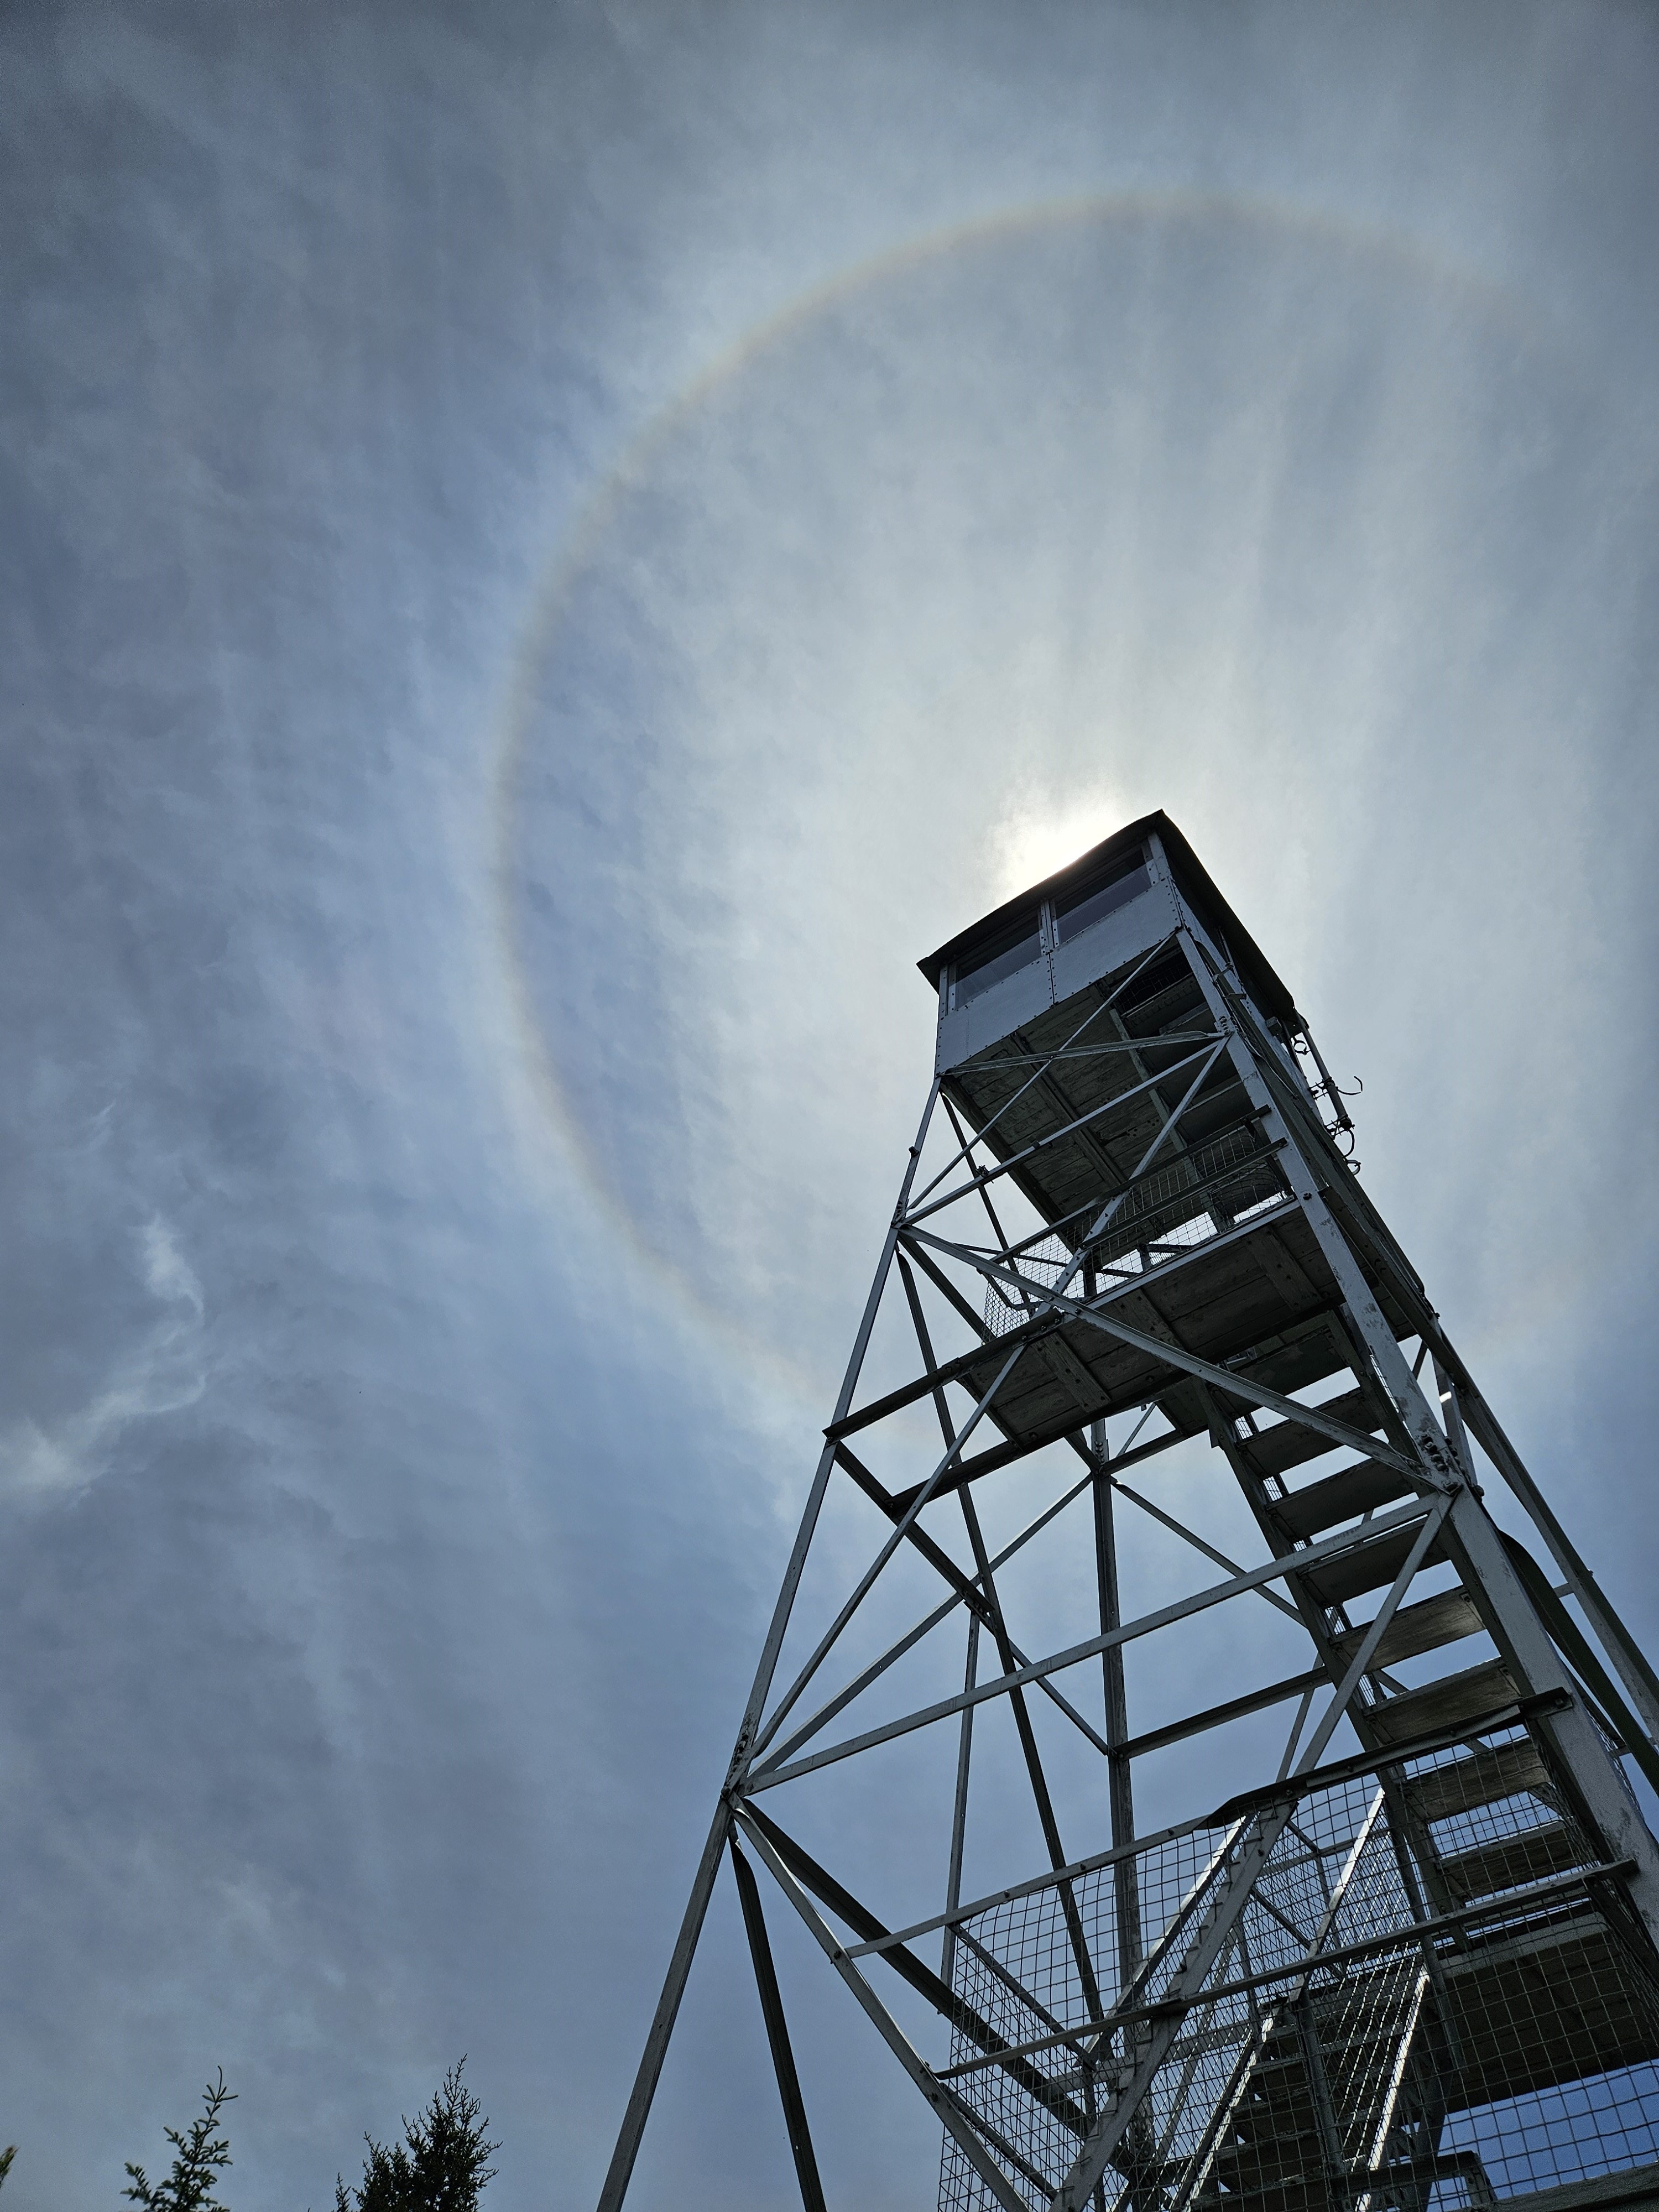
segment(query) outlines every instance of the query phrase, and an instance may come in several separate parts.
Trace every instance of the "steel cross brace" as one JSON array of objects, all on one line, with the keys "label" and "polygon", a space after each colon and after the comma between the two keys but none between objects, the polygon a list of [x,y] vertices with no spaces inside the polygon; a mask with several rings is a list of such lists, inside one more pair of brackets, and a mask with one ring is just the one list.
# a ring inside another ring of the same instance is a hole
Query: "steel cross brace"
[{"label": "steel cross brace", "polygon": [[[1061,1651],[775,1770],[752,1771],[746,1786],[752,1790],[772,1786],[933,1723],[1033,1681],[1044,1674],[1060,1671],[1219,1603],[1264,1583],[1311,1568],[1407,1525],[1430,1521],[1419,1499],[1358,1527],[1275,1559]],[[1357,1657],[1369,1656],[1363,1644]]]},{"label": "steel cross brace", "polygon": [[[906,1216],[908,1228],[1007,1175],[1040,1152],[1067,1139],[1096,1121],[1165,1081],[1169,1076],[1201,1058],[1205,1064],[1194,1085],[1194,1090],[1224,1049],[1224,1039],[1211,1042],[1207,1037],[1202,1043],[1209,1048],[1191,1052],[1165,1069],[1093,1106],[1061,1127],[1045,1134],[990,1170],[975,1169],[969,1182],[937,1197],[916,1203]],[[1147,1167],[1144,1161],[1117,1195],[1118,1204],[1128,1196]],[[1161,1128],[1152,1152],[1159,1149],[1186,1101]]]},{"label": "steel cross brace", "polygon": [[881,1550],[835,1619],[754,1741],[755,1753],[763,1750],[805,1690],[907,1534],[915,1519],[951,1466],[960,1458],[962,1449],[1025,1349],[1022,1345],[1011,1352],[950,1447],[908,1505]]},{"label": "steel cross brace", "polygon": [[[975,1620],[984,1623],[990,1610],[977,1587],[979,1577],[962,1571],[920,1531],[912,1527],[912,1540],[921,1539],[926,1555],[951,1586],[952,1594],[886,1649],[773,1749],[765,1766],[779,1765],[801,1743],[811,1739],[962,1604],[968,1605]],[[990,1562],[993,1572],[1002,1566],[1088,1488],[1093,1475],[1085,1475],[1018,1533]],[[1108,1749],[1104,1742],[1052,1685],[1048,1685],[1051,1698],[1099,1750]],[[893,1502],[881,1492],[882,1510],[889,1510]],[[852,1457],[843,1446],[838,1455],[845,1462]],[[1029,1663],[1015,1647],[1018,1664]],[[854,1460],[851,1472],[866,1473]]]},{"label": "steel cross brace", "polygon": [[949,1173],[985,1139],[990,1129],[1040,1080],[1054,1058],[1071,1046],[1103,1014],[1111,1009],[1146,968],[1174,941],[1174,933],[1146,954],[1115,989],[1090,1012],[1053,1055],[1031,1055],[1038,1063],[1032,1076],[981,1125],[976,1132],[920,1191],[915,1202],[918,1204],[927,1198]]}]

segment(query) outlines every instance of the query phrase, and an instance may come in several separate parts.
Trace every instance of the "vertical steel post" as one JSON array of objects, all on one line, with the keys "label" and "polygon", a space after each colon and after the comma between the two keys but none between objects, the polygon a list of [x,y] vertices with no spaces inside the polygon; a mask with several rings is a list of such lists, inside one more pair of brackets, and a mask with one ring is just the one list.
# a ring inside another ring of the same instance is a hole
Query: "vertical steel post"
[{"label": "vertical steel post", "polygon": [[[1134,1832],[1131,1760],[1119,1747],[1128,1741],[1124,1650],[1116,1644],[1102,1653],[1105,1735],[1109,1745],[1108,1771],[1111,1844],[1115,1848],[1132,1841]],[[1095,1464],[1092,1496],[1099,1624],[1103,1635],[1122,1626],[1112,1489],[1108,1468],[1109,1450],[1106,1423],[1098,1420],[1090,1426],[1090,1444]],[[1142,1949],[1137,1870],[1133,1856],[1120,1860],[1114,1874],[1119,1990],[1129,1987],[1141,1963]],[[1085,1272],[1085,1297],[1092,1300],[1097,1287],[1092,1264]]]},{"label": "vertical steel post", "polygon": [[827,2212],[756,1879],[733,1833],[730,1838],[729,1847],[769,2045],[805,2212]]},{"label": "vertical steel post", "polygon": [[[959,1905],[969,1783],[974,1706],[964,1706],[960,1719],[957,1765],[946,1887],[945,1911],[952,1914]],[[977,1613],[969,1613],[963,1692],[972,1692],[977,1680],[980,1624]],[[954,1925],[947,1921],[942,1937],[941,1978],[951,1988],[957,1938]]]}]

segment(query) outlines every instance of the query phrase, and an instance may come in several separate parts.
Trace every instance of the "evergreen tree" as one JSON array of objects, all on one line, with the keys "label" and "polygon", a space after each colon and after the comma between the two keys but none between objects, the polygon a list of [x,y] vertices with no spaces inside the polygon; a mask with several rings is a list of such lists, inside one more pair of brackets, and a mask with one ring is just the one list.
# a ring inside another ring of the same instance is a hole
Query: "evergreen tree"
[{"label": "evergreen tree", "polygon": [[461,2083],[465,2057],[447,2071],[429,2106],[412,2121],[404,2118],[404,2142],[387,2147],[366,2136],[368,2146],[361,2186],[349,2191],[342,2179],[337,2180],[336,2212],[476,2212],[483,2186],[494,2174],[486,2160],[499,2145],[484,2138],[489,2119],[481,2114],[479,2103]]},{"label": "evergreen tree", "polygon": [[192,2124],[186,2136],[169,2127],[163,2130],[176,2153],[168,2179],[152,2186],[142,2166],[128,2162],[125,2167],[131,2184],[122,2193],[149,2212],[228,2212],[213,2194],[221,2171],[231,2164],[228,2138],[216,2135],[222,2105],[234,2100],[219,2069],[216,2081],[205,2086],[204,2112]]},{"label": "evergreen tree", "polygon": [[0,2154],[0,2184],[3,2184],[6,2176],[9,2172],[15,2155],[15,2145],[7,2147]]}]

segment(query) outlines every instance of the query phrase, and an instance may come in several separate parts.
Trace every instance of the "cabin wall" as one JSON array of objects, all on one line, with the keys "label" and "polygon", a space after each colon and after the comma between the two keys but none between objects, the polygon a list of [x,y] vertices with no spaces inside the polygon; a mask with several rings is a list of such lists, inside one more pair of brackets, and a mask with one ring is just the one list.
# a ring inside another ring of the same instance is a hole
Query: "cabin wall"
[{"label": "cabin wall", "polygon": [[1037,959],[961,1008],[948,1009],[949,989],[942,990],[936,1065],[941,1073],[969,1059],[1098,979],[1110,975],[1170,935],[1179,920],[1174,899],[1166,884],[1155,878],[1146,891],[1053,951],[1043,951]]}]

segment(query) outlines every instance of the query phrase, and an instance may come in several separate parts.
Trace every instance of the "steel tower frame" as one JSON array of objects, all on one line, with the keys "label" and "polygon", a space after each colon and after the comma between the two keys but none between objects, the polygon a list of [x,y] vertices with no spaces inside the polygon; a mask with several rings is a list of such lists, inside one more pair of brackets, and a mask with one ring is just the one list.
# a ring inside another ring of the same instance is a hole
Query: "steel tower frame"
[{"label": "steel tower frame", "polygon": [[[798,1916],[945,2129],[942,2207],[1381,2212],[1524,2200],[1540,2212],[1659,2200],[1659,1856],[1624,1765],[1659,1789],[1659,1682],[1507,1439],[1342,1150],[1352,1127],[1294,1002],[1172,822],[1154,813],[988,916],[921,964],[940,995],[937,1062],[599,2203],[619,2212],[721,1862],[732,1863],[804,2206],[825,2202],[770,1948],[757,1867]],[[957,1731],[942,1911],[892,1929],[774,1814],[772,1792],[941,1726]],[[1218,1605],[1265,1601],[1305,1633],[1309,1665],[1132,1734],[1124,1653]],[[1135,1763],[1285,1705],[1296,1716],[1276,1770],[1227,1803],[1136,1834]],[[1005,1708],[1046,1863],[986,1897],[961,1896],[978,1722]],[[1263,1556],[1245,1565],[1123,1475],[1191,1439],[1206,1440],[1248,1506]],[[779,1687],[781,1664],[827,1498],[839,1481],[871,1506],[884,1538]],[[1098,1629],[1040,1656],[1015,1638],[1003,1593],[1048,1547],[1091,1559]],[[1188,1547],[1201,1577],[1187,1594],[1136,1614],[1119,1588],[1115,1513],[1126,1501]],[[927,1570],[937,1601],[863,1663],[832,1675],[865,1601],[901,1559]],[[1054,1729],[1103,1767],[1108,1838],[1068,1857],[1053,1777]],[[994,1550],[979,1508],[1013,1466],[1067,1470],[1048,1504]],[[875,1716],[911,1657],[962,1630],[961,1686]],[[1508,1486],[1553,1564],[1553,1575],[1487,1510],[1482,1474]],[[893,2008],[890,1975],[945,2044],[931,2059]],[[855,1404],[882,1317],[891,1385]],[[924,1449],[916,1416],[932,1411],[939,1443]]]}]

